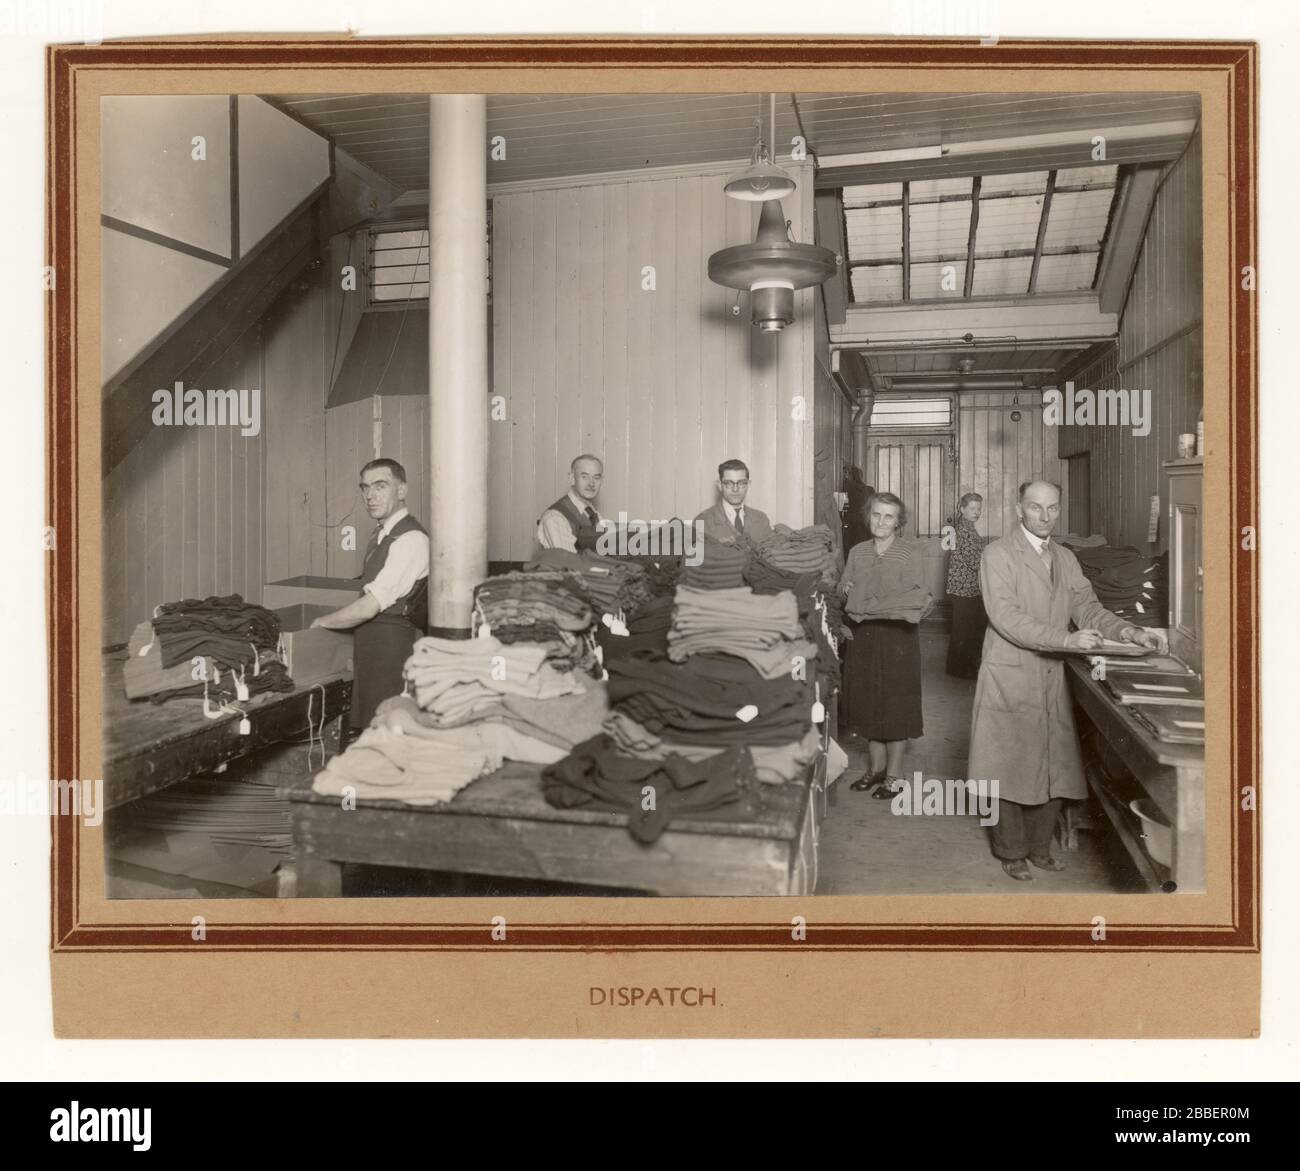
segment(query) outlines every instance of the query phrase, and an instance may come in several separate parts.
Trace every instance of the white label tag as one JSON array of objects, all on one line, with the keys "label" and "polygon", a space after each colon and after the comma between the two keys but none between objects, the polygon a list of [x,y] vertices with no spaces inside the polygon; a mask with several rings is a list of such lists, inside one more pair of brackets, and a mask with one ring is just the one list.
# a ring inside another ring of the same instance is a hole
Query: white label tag
[{"label": "white label tag", "polygon": [[239,726],[239,731],[241,735],[249,735],[251,732],[251,721],[246,717],[241,719]]},{"label": "white label tag", "polygon": [[744,706],[736,712],[736,718],[746,723],[752,721],[758,714],[758,708],[752,704]]}]

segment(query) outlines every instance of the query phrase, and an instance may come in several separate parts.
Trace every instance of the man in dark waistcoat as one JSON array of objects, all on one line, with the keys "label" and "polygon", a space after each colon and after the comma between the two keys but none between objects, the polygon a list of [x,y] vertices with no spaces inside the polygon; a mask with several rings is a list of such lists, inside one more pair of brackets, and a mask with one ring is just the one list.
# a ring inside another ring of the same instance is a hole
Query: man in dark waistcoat
[{"label": "man in dark waistcoat", "polygon": [[430,547],[427,532],[409,513],[405,505],[407,493],[406,473],[401,464],[392,459],[376,459],[363,466],[359,485],[370,517],[378,524],[365,550],[359,598],[338,610],[314,620],[312,627],[354,631],[354,676],[350,723],[354,731],[368,727],[380,702],[403,691],[403,667],[412,652],[414,642],[425,634]]},{"label": "man in dark waistcoat", "polygon": [[603,465],[599,457],[585,453],[572,460],[568,492],[544,511],[538,523],[536,540],[543,549],[559,549],[575,552],[596,549],[601,518],[595,507],[603,480]]}]

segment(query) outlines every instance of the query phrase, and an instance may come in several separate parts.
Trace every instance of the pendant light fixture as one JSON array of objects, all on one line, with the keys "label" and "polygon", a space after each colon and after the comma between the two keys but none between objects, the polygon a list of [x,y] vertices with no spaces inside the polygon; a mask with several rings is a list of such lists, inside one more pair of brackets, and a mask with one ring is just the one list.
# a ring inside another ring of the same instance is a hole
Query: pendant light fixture
[{"label": "pendant light fixture", "polygon": [[[779,196],[796,190],[794,180],[779,168],[769,167],[783,177],[790,185],[777,194],[769,194],[770,186],[761,194],[743,194],[732,190],[749,176],[762,180],[753,167],[726,185],[727,194],[737,198],[763,202],[754,243],[729,247],[713,254],[708,260],[708,276],[715,283],[750,293],[751,321],[764,333],[777,333],[794,320],[794,290],[822,284],[836,271],[836,257],[831,250],[813,244],[801,244],[791,241]],[[775,95],[772,95],[772,133],[775,134]],[[755,160],[759,163],[759,151],[756,147]]]},{"label": "pendant light fixture", "polygon": [[796,190],[796,183],[789,173],[773,163],[775,136],[775,93],[770,96],[771,109],[769,127],[770,140],[773,145],[771,152],[763,139],[760,121],[756,120],[756,141],[752,154],[749,168],[730,179],[724,187],[725,194],[733,198],[744,201],[768,201],[782,198]]}]

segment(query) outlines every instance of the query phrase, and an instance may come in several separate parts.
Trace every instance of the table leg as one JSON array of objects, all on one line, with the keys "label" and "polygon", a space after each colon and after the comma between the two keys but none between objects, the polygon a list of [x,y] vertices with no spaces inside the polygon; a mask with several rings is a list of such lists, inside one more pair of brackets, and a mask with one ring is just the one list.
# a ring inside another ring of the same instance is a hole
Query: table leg
[{"label": "table leg", "polygon": [[342,896],[342,863],[312,854],[300,854],[296,860],[297,880],[297,896],[311,898],[338,898]]}]

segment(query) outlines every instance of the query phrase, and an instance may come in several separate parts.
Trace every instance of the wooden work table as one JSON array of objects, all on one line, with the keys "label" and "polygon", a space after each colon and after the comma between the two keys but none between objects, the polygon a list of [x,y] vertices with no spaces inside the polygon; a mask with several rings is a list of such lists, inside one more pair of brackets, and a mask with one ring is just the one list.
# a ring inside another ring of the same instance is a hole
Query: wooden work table
[{"label": "wooden work table", "polygon": [[158,705],[146,700],[129,701],[123,691],[121,675],[125,651],[105,654],[103,661],[103,760],[106,809],[112,809],[276,742],[303,737],[320,729],[330,755],[338,751],[340,717],[350,709],[351,677],[339,676],[281,692],[265,692],[237,705],[246,711],[251,725],[248,735],[239,733],[240,716],[231,714],[208,720],[201,699],[177,698]]},{"label": "wooden work table", "polygon": [[[1202,892],[1205,888],[1205,775],[1203,746],[1174,744],[1161,741],[1108,692],[1103,683],[1092,678],[1089,658],[1072,656],[1067,663],[1067,676],[1076,702],[1163,814],[1173,829],[1173,850],[1169,877],[1180,892]],[[1093,783],[1092,787],[1143,876],[1153,888],[1164,888],[1161,870],[1150,860],[1132,828],[1130,814],[1107,789]]]},{"label": "wooden work table", "polygon": [[655,842],[643,846],[628,833],[626,814],[578,808],[554,809],[543,797],[540,766],[512,763],[471,783],[445,805],[414,806],[391,800],[358,800],[355,809],[343,810],[339,797],[316,794],[307,784],[288,789],[297,866],[297,892],[304,897],[338,897],[342,892],[342,865],[356,863],[623,888],[667,896],[774,895],[812,893],[816,883],[816,835],[824,796],[825,758],[823,754],[804,780],[782,785],[761,785],[764,811],[751,820],[710,819],[709,815],[676,818]]}]

